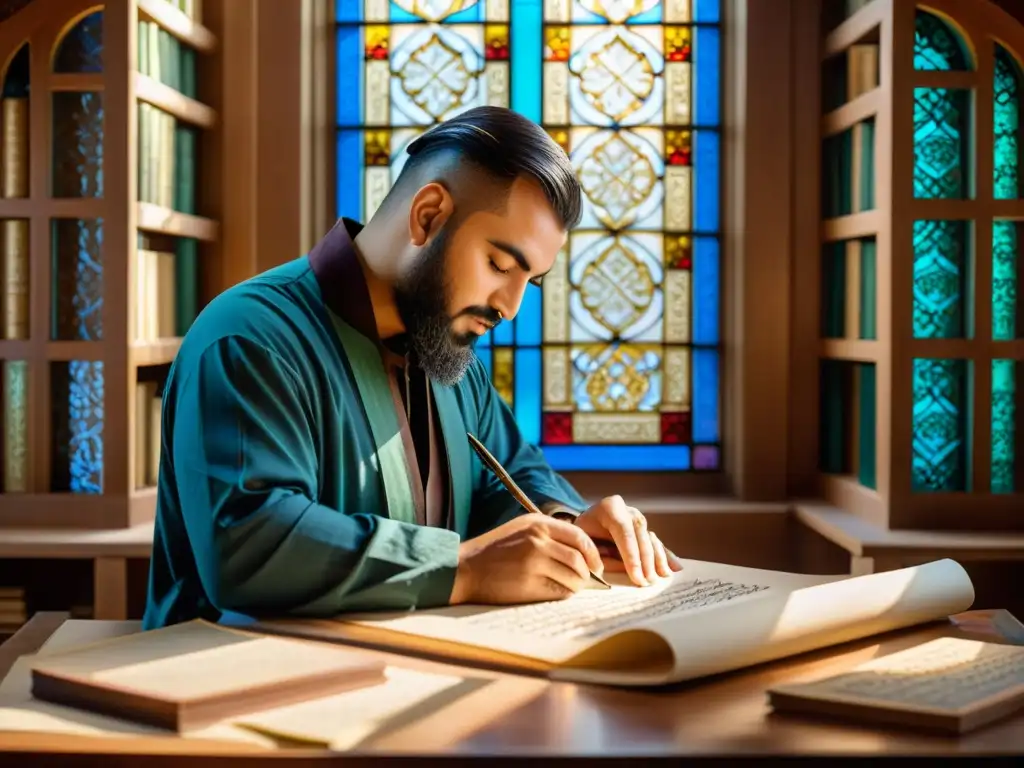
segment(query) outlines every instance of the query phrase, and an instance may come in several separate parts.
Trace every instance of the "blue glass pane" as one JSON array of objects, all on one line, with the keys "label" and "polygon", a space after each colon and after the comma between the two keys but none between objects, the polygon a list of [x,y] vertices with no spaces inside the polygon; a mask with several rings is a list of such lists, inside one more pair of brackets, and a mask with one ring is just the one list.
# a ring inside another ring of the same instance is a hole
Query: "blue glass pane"
[{"label": "blue glass pane", "polygon": [[717,345],[719,341],[719,331],[720,257],[718,240],[710,237],[695,237],[693,243],[693,343],[700,345]]},{"label": "blue glass pane", "polygon": [[967,58],[962,41],[958,33],[951,28],[945,21],[928,12],[919,9],[916,11],[915,26],[914,68],[918,70],[964,71],[968,69]]},{"label": "blue glass pane", "polygon": [[359,22],[362,18],[363,0],[335,0],[335,17],[337,22]]},{"label": "blue glass pane", "polygon": [[919,220],[914,222],[913,233],[914,262],[913,277],[913,338],[964,338],[968,303],[968,273],[967,254],[969,250],[966,221]]},{"label": "blue glass pane", "polygon": [[98,341],[103,339],[102,311],[103,307],[103,220],[54,219],[51,226],[51,239],[53,283],[51,340]]},{"label": "blue glass pane", "polygon": [[[445,12],[456,3],[438,3],[428,2],[415,4],[424,8],[419,14],[413,13],[394,1],[390,3],[389,17],[392,23],[408,23],[441,22],[446,23],[477,22],[484,21],[484,10],[487,0],[481,0],[468,7],[446,16],[442,17],[438,14]],[[337,3],[345,0],[336,0]]]},{"label": "blue glass pane", "polygon": [[360,27],[343,27],[338,29],[336,41],[336,118],[339,125],[355,126],[360,124],[362,117],[363,93],[363,48],[362,31]]},{"label": "blue glass pane", "polygon": [[542,0],[515,0],[510,19],[511,97],[511,108],[537,123],[541,122],[543,49],[542,21],[543,15]]},{"label": "blue glass pane", "polygon": [[717,27],[697,27],[694,57],[696,70],[696,80],[694,96],[695,124],[699,126],[717,126],[720,121],[720,33]]},{"label": "blue glass pane", "polygon": [[694,172],[695,207],[694,216],[694,230],[702,232],[716,232],[720,226],[720,192],[719,188],[720,170],[720,157],[719,136],[716,131],[695,131]]},{"label": "blue glass pane", "polygon": [[53,68],[55,73],[98,73],[103,71],[104,40],[103,35],[103,11],[96,11],[79,20],[66,34],[58,45],[54,60]]},{"label": "blue glass pane", "polygon": [[561,471],[585,470],[612,471],[616,470],[631,471],[682,471],[691,469],[691,448],[685,445],[617,446],[591,445],[567,445],[563,446],[544,446],[542,450],[547,460],[554,469]]},{"label": "blue glass pane", "polygon": [[916,198],[963,199],[967,197],[969,152],[968,140],[970,120],[970,91],[963,89],[914,88],[914,194]]},{"label": "blue glass pane", "polygon": [[1015,487],[1016,463],[1017,423],[1016,392],[1017,388],[1016,373],[1017,362],[1013,360],[992,360],[991,427],[991,466],[990,485],[992,493],[1012,493],[1019,489]]},{"label": "blue glass pane", "polygon": [[493,372],[493,367],[492,352],[490,347],[482,347],[479,343],[474,350],[483,365],[487,373],[488,380],[491,380]]},{"label": "blue glass pane", "polygon": [[968,398],[967,364],[964,360],[944,359],[914,359],[913,364],[912,472],[912,490],[919,492],[965,491],[968,472],[967,424],[969,415]]},{"label": "blue glass pane", "polygon": [[53,491],[89,494],[101,493],[103,488],[104,373],[102,361],[70,361],[51,363],[51,386],[53,394],[54,411],[53,458],[51,487]]},{"label": "blue glass pane", "polygon": [[694,4],[693,18],[696,23],[716,23],[720,21],[720,0],[692,0]]},{"label": "blue glass pane", "polygon": [[1019,70],[1013,57],[1003,48],[997,45],[995,52],[995,70],[993,88],[993,152],[994,156],[993,197],[997,199],[1016,199],[1019,195],[1019,109],[1020,85]]},{"label": "blue glass pane", "polygon": [[542,387],[541,372],[541,351],[537,349],[528,349],[520,348],[515,350],[515,385],[513,398],[515,418],[525,440],[533,444],[539,444],[541,435],[541,391]]},{"label": "blue glass pane", "polygon": [[338,134],[336,152],[337,171],[336,180],[336,201],[338,217],[348,217],[362,222],[363,212],[362,208],[363,172],[363,144],[360,132],[340,130]]},{"label": "blue glass pane", "polygon": [[541,288],[531,284],[526,290],[515,323],[516,344],[524,346],[540,346],[542,338],[542,311]]},{"label": "blue glass pane", "polygon": [[52,109],[53,150],[52,157],[52,196],[63,198],[102,198],[104,190],[103,164],[104,146],[104,121],[103,92],[71,91],[53,92]]},{"label": "blue glass pane", "polygon": [[692,355],[693,383],[693,442],[704,443],[713,443],[719,441],[719,354],[717,350],[701,349],[694,348]]},{"label": "blue glass pane", "polygon": [[514,322],[502,321],[490,332],[491,344],[495,346],[511,346],[514,342]]}]

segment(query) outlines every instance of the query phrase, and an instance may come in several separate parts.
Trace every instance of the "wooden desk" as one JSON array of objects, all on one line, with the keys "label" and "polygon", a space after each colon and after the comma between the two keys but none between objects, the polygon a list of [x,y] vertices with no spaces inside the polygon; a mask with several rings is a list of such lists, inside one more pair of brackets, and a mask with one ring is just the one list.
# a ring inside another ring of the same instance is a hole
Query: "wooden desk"
[{"label": "wooden desk", "polygon": [[[536,757],[720,757],[730,755],[936,755],[1019,754],[1024,752],[1024,714],[959,739],[770,714],[764,694],[769,685],[838,672],[880,654],[892,652],[941,635],[953,635],[1024,644],[1024,626],[1006,611],[976,611],[958,615],[947,621],[857,642],[740,672],[661,690],[628,690],[550,683],[539,679],[475,670],[470,671],[493,681],[487,687],[418,722],[367,743],[357,754],[345,755],[346,765],[390,755],[444,755],[446,761],[473,756],[516,755]],[[136,767],[143,756],[180,756],[182,765],[204,764],[204,755],[218,766],[248,763],[254,759],[291,757],[287,764],[321,763],[330,753],[307,749],[268,750],[221,743],[203,743],[172,737],[89,738],[0,732],[0,764],[26,765],[36,758],[60,753],[60,765],[76,764],[72,755],[108,756],[104,763]],[[36,651],[64,621],[63,614],[39,614],[0,648],[0,676],[4,676],[18,656]],[[84,641],[137,631],[136,622],[74,621],[70,626]],[[468,669],[380,653],[396,665],[465,675]]]}]

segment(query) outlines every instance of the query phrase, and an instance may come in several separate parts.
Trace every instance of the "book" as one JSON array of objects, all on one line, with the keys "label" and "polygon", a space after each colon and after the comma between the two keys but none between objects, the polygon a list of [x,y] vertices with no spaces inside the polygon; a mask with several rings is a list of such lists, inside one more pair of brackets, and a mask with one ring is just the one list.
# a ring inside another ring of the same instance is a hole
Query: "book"
[{"label": "book", "polygon": [[629,586],[623,578],[608,577],[613,589],[585,589],[564,600],[512,606],[461,605],[411,612],[350,613],[329,619],[284,618],[260,620],[253,625],[262,631],[358,644],[542,674],[552,679],[622,686],[657,686],[717,674],[938,619],[969,609],[975,597],[969,574],[956,561],[945,559],[913,567],[861,576],[795,574],[683,559],[683,570],[648,587]]},{"label": "book", "polygon": [[936,731],[952,734],[963,734],[999,720],[1024,709],[1024,647],[946,636],[862,664],[849,671],[810,682],[775,686],[768,691],[769,703],[776,712],[803,714]]},{"label": "book", "polygon": [[386,680],[385,663],[360,652],[329,645],[251,634],[197,620],[90,644],[37,658],[31,665],[32,695],[37,699],[181,732],[197,729],[235,716],[380,684]]}]

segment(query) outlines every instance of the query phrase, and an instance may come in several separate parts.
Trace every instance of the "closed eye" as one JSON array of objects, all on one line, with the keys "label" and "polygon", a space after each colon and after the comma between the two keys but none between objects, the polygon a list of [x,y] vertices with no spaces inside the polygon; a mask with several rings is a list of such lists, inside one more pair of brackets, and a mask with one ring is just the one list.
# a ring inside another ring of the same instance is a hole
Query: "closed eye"
[{"label": "closed eye", "polygon": [[[503,269],[491,258],[489,262],[492,269],[500,274],[507,275],[512,270],[508,269]],[[538,276],[531,279],[529,282],[536,287],[542,287],[543,276]]]}]

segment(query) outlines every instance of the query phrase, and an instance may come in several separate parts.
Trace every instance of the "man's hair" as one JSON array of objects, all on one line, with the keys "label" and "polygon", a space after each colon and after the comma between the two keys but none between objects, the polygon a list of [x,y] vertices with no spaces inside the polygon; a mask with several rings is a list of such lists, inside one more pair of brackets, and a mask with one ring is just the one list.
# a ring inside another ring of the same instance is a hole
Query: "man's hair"
[{"label": "man's hair", "polygon": [[540,126],[510,109],[484,106],[471,109],[433,127],[410,143],[407,148],[408,158],[394,188],[402,187],[406,179],[418,177],[418,170],[440,154],[455,153],[460,161],[477,167],[508,191],[518,176],[528,176],[537,181],[566,231],[578,225],[581,215],[581,187],[567,154]]}]

